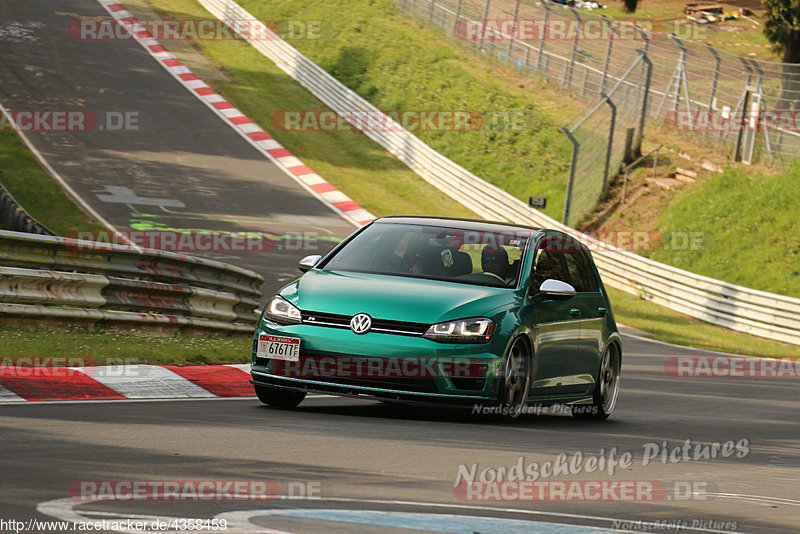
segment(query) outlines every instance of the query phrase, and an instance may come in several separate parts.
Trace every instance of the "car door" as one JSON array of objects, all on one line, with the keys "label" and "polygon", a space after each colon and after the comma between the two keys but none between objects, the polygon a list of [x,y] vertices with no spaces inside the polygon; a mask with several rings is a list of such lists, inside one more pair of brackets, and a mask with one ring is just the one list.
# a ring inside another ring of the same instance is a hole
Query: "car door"
[{"label": "car door", "polygon": [[[571,299],[565,300],[548,299],[536,301],[529,298],[528,303],[523,311],[523,320],[535,329],[534,353],[535,357],[533,371],[531,396],[553,396],[574,392],[574,363],[580,339],[580,318],[574,314]],[[530,280],[529,295],[534,295],[544,280],[555,279],[569,283],[569,277],[559,247],[545,246],[546,238],[536,249],[534,270]]]},{"label": "car door", "polygon": [[563,254],[572,285],[576,290],[576,296],[571,299],[571,309],[579,310],[580,326],[580,336],[573,371],[573,382],[578,390],[588,393],[592,391],[599,370],[603,340],[603,326],[607,309],[604,298],[600,292],[597,276],[585,247],[581,246],[568,249]]}]

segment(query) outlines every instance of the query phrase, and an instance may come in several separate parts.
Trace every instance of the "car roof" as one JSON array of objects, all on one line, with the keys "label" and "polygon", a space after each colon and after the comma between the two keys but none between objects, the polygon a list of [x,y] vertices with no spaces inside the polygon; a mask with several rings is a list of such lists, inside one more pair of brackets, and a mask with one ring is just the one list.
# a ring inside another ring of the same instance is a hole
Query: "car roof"
[{"label": "car roof", "polygon": [[373,222],[384,224],[414,224],[430,226],[442,226],[459,229],[482,231],[503,231],[515,233],[522,229],[533,233],[543,231],[541,228],[502,222],[457,218],[441,217],[419,216],[395,215],[390,215],[378,218]]}]

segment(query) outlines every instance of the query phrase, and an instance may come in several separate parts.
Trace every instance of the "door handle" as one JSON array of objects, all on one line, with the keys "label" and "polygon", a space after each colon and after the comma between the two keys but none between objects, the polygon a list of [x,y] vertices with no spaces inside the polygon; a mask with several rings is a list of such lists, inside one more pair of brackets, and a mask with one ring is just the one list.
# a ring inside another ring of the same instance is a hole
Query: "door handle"
[{"label": "door handle", "polygon": [[581,310],[577,308],[571,308],[569,312],[571,316],[575,317],[579,317],[581,314]]},{"label": "door handle", "polygon": [[603,307],[599,307],[597,310],[597,311],[600,316],[604,316],[607,312],[607,308]]}]

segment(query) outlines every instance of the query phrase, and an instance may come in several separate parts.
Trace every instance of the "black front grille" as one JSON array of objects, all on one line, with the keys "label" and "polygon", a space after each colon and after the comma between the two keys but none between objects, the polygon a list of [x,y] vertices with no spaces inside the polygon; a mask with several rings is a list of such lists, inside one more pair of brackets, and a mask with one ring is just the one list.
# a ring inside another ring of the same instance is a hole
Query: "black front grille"
[{"label": "black front grille", "polygon": [[[387,320],[372,318],[371,332],[411,336],[421,337],[426,332],[430,325],[421,323]],[[309,311],[301,311],[301,315],[303,324],[335,328],[350,329],[350,322],[352,316]]]}]

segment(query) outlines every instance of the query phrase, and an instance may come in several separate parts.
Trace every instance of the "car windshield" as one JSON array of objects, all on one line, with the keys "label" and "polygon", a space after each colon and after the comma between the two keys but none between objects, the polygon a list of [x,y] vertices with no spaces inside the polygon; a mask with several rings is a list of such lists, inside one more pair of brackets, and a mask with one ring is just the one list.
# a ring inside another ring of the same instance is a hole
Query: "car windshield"
[{"label": "car windshield", "polygon": [[523,256],[532,232],[524,229],[488,231],[402,223],[375,223],[357,235],[320,267],[325,270],[367,273],[440,280],[459,283],[500,287],[516,287],[518,281]]}]

